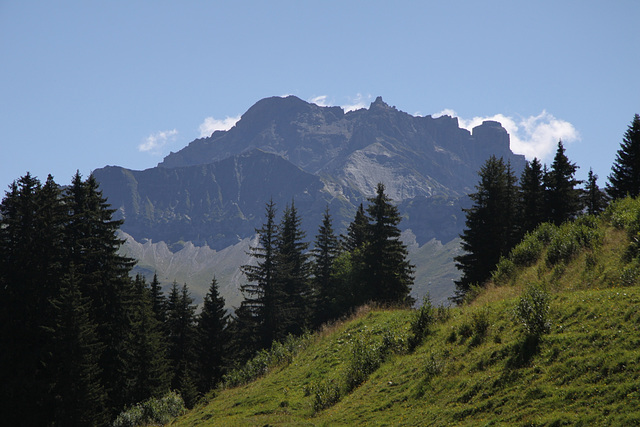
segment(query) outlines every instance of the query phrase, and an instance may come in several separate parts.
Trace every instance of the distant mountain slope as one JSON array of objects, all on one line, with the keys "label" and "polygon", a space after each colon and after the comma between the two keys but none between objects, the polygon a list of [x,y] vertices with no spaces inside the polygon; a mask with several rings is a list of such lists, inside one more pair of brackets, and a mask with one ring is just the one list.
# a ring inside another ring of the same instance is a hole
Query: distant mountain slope
[{"label": "distant mountain slope", "polygon": [[254,229],[260,226],[264,219],[265,204],[272,198],[280,209],[294,200],[297,208],[305,217],[305,222],[317,227],[326,204],[333,204],[337,211],[342,207],[340,201],[329,196],[319,178],[304,171],[278,156],[255,149],[249,152],[224,159],[215,163],[173,168],[154,168],[141,171],[134,171],[119,167],[107,167],[94,172],[108,201],[119,211],[116,216],[126,219],[122,229],[137,240],[150,239],[167,242],[170,247],[179,249],[184,242],[192,242],[197,246],[207,245],[214,249],[222,249],[254,234]]}]

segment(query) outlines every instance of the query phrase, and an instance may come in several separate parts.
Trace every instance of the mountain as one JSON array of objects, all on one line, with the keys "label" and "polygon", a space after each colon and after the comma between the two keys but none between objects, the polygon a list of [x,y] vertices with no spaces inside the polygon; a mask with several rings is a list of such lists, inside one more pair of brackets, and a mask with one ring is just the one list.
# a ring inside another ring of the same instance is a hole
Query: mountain
[{"label": "mountain", "polygon": [[524,168],[524,157],[513,154],[510,150],[508,133],[498,122],[486,121],[471,132],[459,127],[457,118],[442,116],[438,118],[412,116],[388,105],[379,96],[368,108],[345,113],[340,107],[321,107],[290,96],[285,98],[274,97],[261,100],[249,109],[231,130],[214,132],[210,137],[195,140],[179,152],[168,155],[158,166],[168,168],[211,163],[258,148],[280,156],[304,170],[323,179],[334,196],[345,195],[349,200],[373,195],[378,182],[384,182],[391,198],[398,201],[422,195],[427,197],[436,195],[461,196],[471,191],[477,180],[476,172],[491,154],[511,161],[515,171]]},{"label": "mountain", "polygon": [[[508,132],[497,122],[487,121],[470,132],[459,127],[457,119],[447,116],[435,118],[413,116],[388,105],[379,96],[367,109],[345,112],[341,107],[323,107],[289,96],[262,99],[250,108],[229,131],[215,131],[210,137],[197,139],[178,152],[170,154],[156,167],[141,172],[110,165],[94,172],[103,192],[117,212],[116,217],[125,220],[122,230],[128,236],[123,251],[129,254],[139,253],[139,245],[150,245],[162,258],[139,257],[138,271],[150,274],[157,272],[166,285],[174,280],[186,281],[198,297],[205,292],[213,274],[220,270],[231,271],[247,261],[246,257],[236,256],[225,265],[211,260],[197,267],[190,264],[187,258],[174,256],[185,249],[206,247],[211,255],[248,241],[263,221],[265,204],[272,199],[280,211],[293,201],[301,216],[308,241],[313,241],[325,207],[329,206],[337,231],[343,232],[352,219],[358,205],[373,196],[377,183],[382,182],[403,216],[402,227],[414,248],[412,255],[420,263],[415,296],[420,299],[428,282],[444,302],[453,290],[452,278],[458,277],[450,255],[421,256],[433,248],[449,248],[464,226],[463,207],[469,204],[466,196],[477,183],[477,171],[490,155],[503,156],[518,174],[524,168],[525,158],[510,151]],[[229,286],[235,290],[235,301],[242,276],[224,274],[234,280]],[[175,262],[187,263],[175,270]],[[168,251],[156,246],[163,243]],[[169,258],[173,267],[166,267]]]}]

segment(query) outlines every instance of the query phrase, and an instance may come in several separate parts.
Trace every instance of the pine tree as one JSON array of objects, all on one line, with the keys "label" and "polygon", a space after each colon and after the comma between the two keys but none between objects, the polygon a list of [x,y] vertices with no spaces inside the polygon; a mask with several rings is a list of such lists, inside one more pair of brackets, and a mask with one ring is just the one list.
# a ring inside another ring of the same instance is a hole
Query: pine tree
[{"label": "pine tree", "polygon": [[366,282],[366,266],[364,256],[365,247],[369,244],[370,236],[370,220],[362,204],[360,204],[352,221],[348,226],[346,236],[341,236],[343,253],[337,260],[337,267],[335,277],[338,291],[336,295],[337,312],[343,314],[367,302],[373,296]]},{"label": "pine tree", "polygon": [[472,207],[464,210],[466,214],[465,228],[461,236],[464,254],[454,258],[456,265],[462,272],[461,278],[455,282],[457,289],[454,301],[461,302],[472,285],[482,285],[489,279],[491,272],[501,257],[507,254],[513,246],[513,237],[517,219],[517,212],[510,200],[515,192],[515,178],[510,168],[504,162],[502,158],[498,159],[493,155],[482,167],[479,172],[480,180],[476,188],[476,192],[469,195],[473,203]]},{"label": "pine tree", "polygon": [[152,306],[151,291],[142,276],[137,275],[134,284],[135,292],[131,309],[131,328],[129,332],[127,346],[130,360],[127,366],[128,370],[126,374],[128,381],[128,389],[121,391],[127,394],[126,401],[133,403],[142,401],[152,397],[159,397],[168,392],[171,380],[165,338],[160,322],[156,319]]},{"label": "pine tree", "polygon": [[315,305],[315,325],[318,326],[323,323],[338,316],[338,291],[334,274],[334,263],[340,252],[340,243],[333,230],[332,221],[328,205],[324,213],[322,223],[319,227],[315,242],[315,247],[313,253],[314,258],[313,271],[313,281],[314,293],[316,298]]},{"label": "pine tree", "polygon": [[275,308],[280,312],[279,316],[282,320],[281,327],[276,330],[275,340],[282,340],[289,334],[299,335],[306,327],[311,326],[312,308],[310,280],[310,267],[307,253],[308,243],[304,242],[305,233],[301,229],[301,220],[297,213],[293,200],[291,204],[285,208],[276,241],[276,260],[275,279],[276,285],[282,292],[282,297]]},{"label": "pine tree", "polygon": [[379,182],[376,192],[376,196],[368,200],[370,204],[367,209],[368,214],[371,219],[368,234],[368,240],[363,249],[363,256],[364,266],[362,282],[367,286],[367,297],[374,301],[386,303],[405,303],[410,302],[409,292],[413,283],[413,267],[408,260],[408,252],[406,247],[400,240],[400,232],[398,225],[401,219],[397,209],[391,202],[384,192],[385,188],[383,184]]},{"label": "pine tree", "polygon": [[208,293],[205,296],[202,310],[198,317],[197,328],[196,352],[198,360],[198,388],[201,393],[205,393],[215,387],[220,381],[224,372],[224,367],[228,364],[225,355],[229,341],[227,326],[229,321],[229,316],[226,312],[224,298],[219,294],[217,278],[213,277]]},{"label": "pine tree", "polygon": [[155,272],[152,281],[150,285],[150,290],[151,306],[155,317],[163,326],[166,321],[166,317],[167,301],[162,291],[162,289],[156,273]]},{"label": "pine tree", "polygon": [[590,169],[585,189],[582,195],[583,202],[582,203],[585,207],[587,214],[592,215],[596,215],[604,211],[608,201],[607,194],[598,187],[597,182],[598,176]]},{"label": "pine tree", "polygon": [[234,332],[234,340],[242,337],[244,341],[234,345],[245,355],[267,347],[280,335],[284,328],[283,309],[279,306],[284,300],[283,292],[276,280],[276,264],[278,228],[275,222],[275,204],[271,200],[266,206],[266,221],[260,229],[256,229],[259,239],[258,246],[251,247],[250,255],[257,261],[256,265],[251,264],[242,266],[241,269],[249,282],[241,286],[244,299],[236,313],[234,328],[241,328]]},{"label": "pine tree", "polygon": [[533,230],[540,224],[545,221],[545,210],[544,206],[545,199],[544,176],[542,165],[538,159],[534,158],[531,162],[527,162],[520,181],[521,201],[521,230],[523,235]]},{"label": "pine tree", "polygon": [[76,267],[79,286],[83,295],[90,299],[92,306],[92,315],[97,326],[98,336],[104,347],[100,363],[103,369],[102,382],[108,394],[107,406],[113,416],[127,404],[133,403],[126,400],[128,386],[127,372],[131,369],[126,365],[131,362],[127,343],[132,320],[130,316],[134,287],[129,277],[129,273],[133,265],[133,260],[119,254],[118,250],[123,241],[116,234],[123,221],[111,219],[116,210],[111,208],[99,189],[98,184],[92,174],[84,182],[77,172],[65,196],[65,202],[70,214],[69,221],[65,229],[65,251],[68,255],[68,263]]},{"label": "pine tree", "polygon": [[352,252],[357,249],[361,249],[368,240],[369,224],[369,220],[367,216],[362,203],[361,202],[356,212],[354,219],[347,228],[347,235],[343,237],[343,244],[345,251]]},{"label": "pine tree", "polygon": [[623,140],[617,153],[615,161],[612,167],[612,171],[609,177],[609,183],[606,190],[610,197],[614,199],[622,198],[627,196],[636,197],[640,194],[640,115],[636,114],[624,135]]},{"label": "pine tree", "polygon": [[[50,176],[44,187],[36,177],[26,174],[11,185],[0,206],[0,304],[0,398],[1,403],[11,408],[4,421],[9,424],[24,423],[35,425],[47,424],[52,420],[55,404],[49,391],[56,380],[51,361],[54,345],[51,334],[45,332],[54,327],[54,310],[51,302],[58,295],[63,269],[60,261],[64,253],[61,242],[65,218],[59,188]],[[19,414],[19,418],[13,421],[10,414]]]},{"label": "pine tree", "polygon": [[55,311],[55,326],[49,330],[55,343],[52,364],[55,370],[55,380],[51,392],[55,400],[54,425],[104,425],[108,420],[105,407],[106,394],[99,380],[101,376],[101,369],[99,362],[101,351],[101,344],[98,340],[96,328],[89,315],[91,302],[80,292],[75,275],[74,267],[72,265],[57,300],[51,301]]},{"label": "pine tree", "polygon": [[195,308],[186,284],[180,288],[175,281],[171,289],[168,300],[167,321],[169,356],[173,376],[171,383],[171,388],[179,391],[188,408],[195,403],[193,391],[195,387],[193,372],[195,361]]},{"label": "pine tree", "polygon": [[559,141],[555,157],[550,169],[545,176],[546,198],[545,204],[547,213],[547,220],[557,225],[574,218],[582,210],[582,206],[580,198],[580,190],[575,187],[582,182],[575,179],[574,176],[578,167],[567,158],[562,142],[563,141]]}]

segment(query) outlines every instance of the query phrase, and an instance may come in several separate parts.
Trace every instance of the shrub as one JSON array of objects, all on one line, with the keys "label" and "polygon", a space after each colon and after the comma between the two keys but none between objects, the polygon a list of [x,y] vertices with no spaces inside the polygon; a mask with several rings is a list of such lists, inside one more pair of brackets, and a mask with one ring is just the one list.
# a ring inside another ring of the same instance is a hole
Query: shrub
[{"label": "shrub", "polygon": [[515,264],[510,258],[502,257],[498,263],[495,270],[492,274],[492,281],[497,285],[505,285],[509,283],[514,278],[515,268]]},{"label": "shrub", "polygon": [[272,368],[285,365],[290,363],[296,354],[310,344],[313,335],[307,332],[301,336],[297,337],[290,335],[282,342],[273,342],[270,350],[261,350],[251,359],[242,366],[229,372],[223,379],[223,386],[226,388],[238,386],[252,381],[264,375]]},{"label": "shrub", "polygon": [[551,223],[542,223],[536,228],[532,234],[533,238],[543,243],[550,243],[555,236],[558,229],[558,227]]},{"label": "shrub", "polygon": [[523,327],[526,335],[530,337],[539,337],[543,334],[549,331],[551,325],[548,317],[549,311],[549,294],[539,286],[529,286],[521,297],[515,308],[514,313],[517,320]]},{"label": "shrub", "polygon": [[311,386],[309,391],[314,394],[313,408],[314,412],[318,412],[324,409],[326,409],[336,404],[342,398],[342,391],[339,385],[333,380],[332,380],[314,384]]},{"label": "shrub", "polygon": [[429,295],[426,295],[423,300],[423,304],[415,314],[411,322],[410,329],[410,335],[408,341],[408,347],[409,351],[413,351],[423,340],[429,332],[429,330],[435,319],[434,310]]},{"label": "shrub", "polygon": [[604,212],[604,218],[608,219],[613,226],[619,229],[627,228],[635,221],[636,221],[640,212],[640,199],[628,198],[613,200]]},{"label": "shrub", "polygon": [[350,360],[345,373],[345,383],[347,392],[349,392],[357,387],[365,381],[371,373],[378,369],[386,356],[381,346],[374,342],[359,336],[353,342]]},{"label": "shrub", "polygon": [[485,308],[475,311],[472,315],[472,326],[473,332],[475,336],[482,337],[486,336],[490,325],[488,310]]},{"label": "shrub", "polygon": [[529,266],[538,261],[543,249],[543,242],[532,235],[528,235],[511,251],[510,258],[513,263],[518,266]]},{"label": "shrub", "polygon": [[549,244],[546,260],[548,265],[552,266],[569,260],[583,248],[594,248],[602,243],[602,232],[598,226],[594,217],[590,216],[584,216],[572,223],[565,223],[559,228],[554,237]]},{"label": "shrub", "polygon": [[619,281],[620,285],[625,286],[633,286],[637,283],[638,277],[640,274],[640,268],[637,263],[633,263],[625,267],[620,274]]},{"label": "shrub", "polygon": [[113,423],[113,427],[129,427],[149,425],[166,425],[186,411],[183,400],[180,395],[174,392],[170,392],[160,398],[152,398],[137,404],[120,413]]}]

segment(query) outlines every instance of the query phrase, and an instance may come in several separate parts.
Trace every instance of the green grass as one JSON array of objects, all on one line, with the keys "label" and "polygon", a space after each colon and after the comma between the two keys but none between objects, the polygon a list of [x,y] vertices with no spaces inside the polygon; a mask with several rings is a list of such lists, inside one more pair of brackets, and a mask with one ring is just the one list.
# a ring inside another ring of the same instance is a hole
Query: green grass
[{"label": "green grass", "polygon": [[[507,278],[480,291],[471,304],[439,312],[420,344],[411,352],[408,346],[416,311],[404,310],[364,309],[350,320],[330,326],[310,339],[304,348],[249,384],[217,391],[213,397],[176,421],[174,425],[304,425],[317,426],[350,425],[449,425],[473,426],[640,425],[640,288],[638,282],[639,260],[628,255],[634,234],[627,232],[638,220],[639,203],[624,202],[594,223],[544,230],[544,245],[530,244],[519,251]],[[528,334],[516,312],[524,291],[533,286],[548,293],[548,313],[542,334]],[[559,233],[575,242],[563,247],[560,242],[550,245]],[[365,374],[353,381],[356,366],[367,366]]]}]

